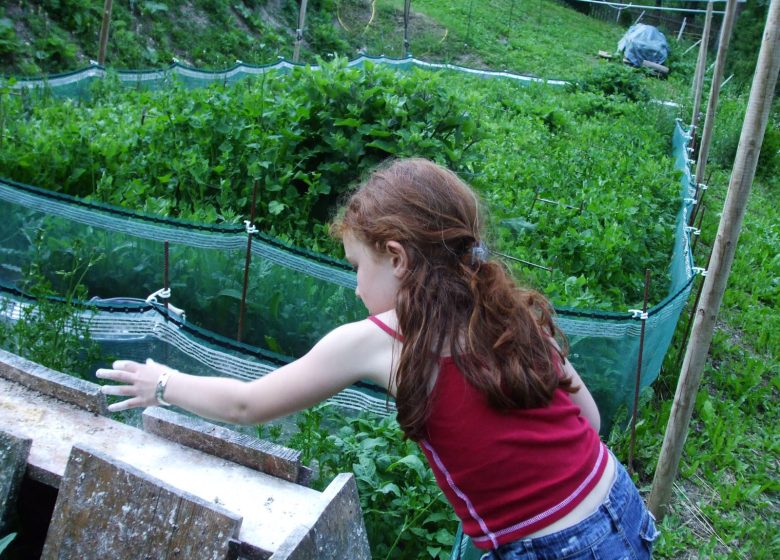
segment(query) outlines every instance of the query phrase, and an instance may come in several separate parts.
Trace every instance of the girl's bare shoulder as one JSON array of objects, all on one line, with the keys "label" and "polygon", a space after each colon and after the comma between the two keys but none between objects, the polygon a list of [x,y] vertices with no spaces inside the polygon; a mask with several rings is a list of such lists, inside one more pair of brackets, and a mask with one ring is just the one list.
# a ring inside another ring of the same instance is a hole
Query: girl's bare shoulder
[{"label": "girl's bare shoulder", "polygon": [[[335,359],[342,363],[342,367],[359,372],[360,376],[371,380],[388,389],[393,365],[397,360],[400,343],[375,322],[368,318],[363,320],[345,324],[335,329],[323,338],[318,345]],[[385,312],[376,317],[391,330],[397,330],[397,320],[394,312]]]}]

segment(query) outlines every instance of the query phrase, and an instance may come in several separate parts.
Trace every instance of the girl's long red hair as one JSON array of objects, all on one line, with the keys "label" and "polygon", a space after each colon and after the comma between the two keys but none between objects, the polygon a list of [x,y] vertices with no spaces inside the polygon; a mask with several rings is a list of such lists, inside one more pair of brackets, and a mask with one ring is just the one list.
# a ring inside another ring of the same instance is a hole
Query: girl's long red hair
[{"label": "girl's long red hair", "polygon": [[333,231],[339,235],[349,232],[368,244],[380,254],[385,252],[388,241],[397,241],[405,248],[409,261],[409,271],[401,281],[395,308],[404,341],[392,383],[396,388],[398,420],[407,437],[417,440],[425,437],[424,427],[428,414],[428,396],[438,370],[438,357],[448,351],[468,381],[486,397],[490,405],[499,410],[541,407],[549,403],[556,387],[575,393],[571,380],[562,376],[558,354],[553,338],[562,336],[554,323],[551,304],[539,292],[518,287],[503,265],[492,259],[481,259],[473,247],[483,242],[478,199],[473,190],[450,171],[423,158],[394,161],[376,170],[349,199],[341,216],[333,223]]}]

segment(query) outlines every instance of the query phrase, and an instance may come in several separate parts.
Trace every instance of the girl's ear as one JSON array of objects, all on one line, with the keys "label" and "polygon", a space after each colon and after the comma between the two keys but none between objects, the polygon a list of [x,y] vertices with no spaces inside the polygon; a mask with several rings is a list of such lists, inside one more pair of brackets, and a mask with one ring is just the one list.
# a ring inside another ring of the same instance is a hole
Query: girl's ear
[{"label": "girl's ear", "polygon": [[394,275],[398,278],[405,276],[408,271],[409,259],[406,251],[402,244],[396,241],[388,241],[386,245],[386,249],[390,255]]}]

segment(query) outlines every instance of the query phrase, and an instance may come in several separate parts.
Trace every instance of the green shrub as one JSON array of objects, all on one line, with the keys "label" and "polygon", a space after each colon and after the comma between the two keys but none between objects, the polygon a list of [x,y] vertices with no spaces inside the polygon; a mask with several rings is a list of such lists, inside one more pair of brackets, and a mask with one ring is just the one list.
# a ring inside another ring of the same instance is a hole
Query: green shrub
[{"label": "green shrub", "polygon": [[576,81],[570,86],[571,90],[598,93],[607,96],[611,96],[630,101],[645,101],[649,99],[649,94],[642,82],[644,78],[643,74],[625,65],[605,62],[595,67],[588,75]]},{"label": "green shrub", "polygon": [[473,158],[471,147],[482,138],[481,130],[460,99],[447,88],[436,74],[404,73],[369,64],[361,69],[348,68],[344,59],[322,64],[320,72],[298,67],[288,74],[274,73],[227,87],[218,84],[189,91],[179,84],[158,92],[129,92],[110,79],[97,83],[92,101],[85,104],[39,102],[28,120],[13,133],[20,135],[15,148],[0,152],[0,174],[20,181],[131,208],[157,212],[164,208],[169,215],[207,222],[236,222],[248,215],[253,183],[259,184],[257,223],[264,231],[316,250],[334,246],[324,226],[340,196],[366,171],[390,156],[425,156],[458,170]]}]

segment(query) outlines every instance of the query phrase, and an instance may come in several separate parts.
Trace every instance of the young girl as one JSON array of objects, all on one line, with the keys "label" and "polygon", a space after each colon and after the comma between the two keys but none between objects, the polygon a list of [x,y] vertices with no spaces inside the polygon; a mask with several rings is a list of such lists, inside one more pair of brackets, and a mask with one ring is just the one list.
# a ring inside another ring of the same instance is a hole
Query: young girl
[{"label": "young girl", "polygon": [[115,362],[112,369],[99,369],[96,376],[121,383],[102,388],[106,394],[130,397],[110,407],[111,411],[170,403],[208,418],[242,424],[261,423],[316,404],[361,379],[372,379],[395,397],[398,421],[407,436],[420,444],[442,490],[462,521],[464,531],[489,559],[552,558],[649,559],[657,530],[631,479],[598,437],[600,418],[595,402],[556,339],[563,339],[553,321],[551,305],[538,293],[518,288],[501,264],[489,259],[482,238],[478,200],[472,190],[453,173],[427,160],[399,160],[375,171],[352,196],[331,230],[343,240],[346,257],[357,269],[357,291],[371,315],[365,320],[340,326],[325,336],[305,356],[253,382],[187,375],[156,363]]}]

